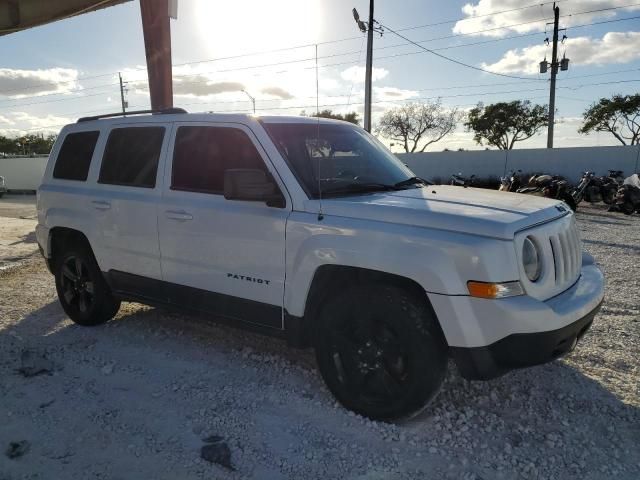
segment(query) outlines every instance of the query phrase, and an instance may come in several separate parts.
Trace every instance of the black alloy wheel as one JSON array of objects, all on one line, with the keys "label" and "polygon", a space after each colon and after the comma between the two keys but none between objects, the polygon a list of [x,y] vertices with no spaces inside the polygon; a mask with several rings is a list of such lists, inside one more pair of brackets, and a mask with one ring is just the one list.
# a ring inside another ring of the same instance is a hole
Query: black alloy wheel
[{"label": "black alloy wheel", "polygon": [[393,420],[414,415],[423,410],[439,390],[445,376],[447,364],[447,345],[434,314],[426,300],[397,287],[373,283],[368,283],[345,288],[332,295],[324,304],[317,319],[314,338],[317,362],[321,373],[328,387],[337,399],[347,408],[357,413],[376,420]]},{"label": "black alloy wheel", "polygon": [[95,299],[95,285],[89,275],[88,269],[81,258],[72,256],[66,258],[65,262],[62,266],[62,272],[61,285],[65,302],[71,307],[76,308],[83,314],[87,314],[93,306]]},{"label": "black alloy wheel", "polygon": [[71,320],[80,325],[87,326],[97,325],[106,322],[116,314],[120,306],[120,302],[114,298],[90,250],[86,248],[75,246],[60,256],[55,263],[55,271],[56,288],[61,305]]}]

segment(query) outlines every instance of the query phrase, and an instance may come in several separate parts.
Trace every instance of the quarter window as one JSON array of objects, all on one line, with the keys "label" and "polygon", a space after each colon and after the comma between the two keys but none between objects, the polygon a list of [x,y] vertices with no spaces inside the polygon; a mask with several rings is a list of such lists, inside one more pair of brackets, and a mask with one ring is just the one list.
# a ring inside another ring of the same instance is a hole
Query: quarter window
[{"label": "quarter window", "polygon": [[259,153],[245,132],[235,128],[224,127],[180,126],[177,131],[174,150],[171,189],[218,194],[222,194],[224,189],[224,171],[228,169],[239,168],[267,170]]},{"label": "quarter window", "polygon": [[59,179],[82,181],[86,181],[92,157],[99,135],[99,131],[87,131],[68,134],[65,138],[57,158],[53,173],[53,177]]},{"label": "quarter window", "polygon": [[139,187],[150,188],[155,188],[157,170],[165,129],[164,127],[129,127],[113,129],[110,133],[103,157],[99,179],[99,183]]}]

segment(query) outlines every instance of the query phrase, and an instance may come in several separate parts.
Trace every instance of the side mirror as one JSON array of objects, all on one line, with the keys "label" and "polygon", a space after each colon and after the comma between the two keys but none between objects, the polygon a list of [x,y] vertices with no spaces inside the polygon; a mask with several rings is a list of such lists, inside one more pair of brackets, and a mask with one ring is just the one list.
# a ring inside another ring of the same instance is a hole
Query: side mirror
[{"label": "side mirror", "polygon": [[284,208],[284,200],[276,185],[267,175],[264,171],[256,169],[229,169],[224,171],[224,197],[228,200],[237,200],[265,202],[270,206]]}]

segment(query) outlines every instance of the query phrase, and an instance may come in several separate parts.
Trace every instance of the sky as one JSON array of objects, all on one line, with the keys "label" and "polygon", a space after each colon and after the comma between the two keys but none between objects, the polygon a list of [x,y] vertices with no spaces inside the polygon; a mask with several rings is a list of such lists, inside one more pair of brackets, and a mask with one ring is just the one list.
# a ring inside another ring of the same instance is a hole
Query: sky
[{"label": "sky", "polygon": [[[363,111],[366,42],[350,12],[354,6],[365,20],[368,15],[368,0],[179,0],[177,20],[171,20],[174,104],[193,112],[252,112],[252,104],[246,92],[255,98],[257,114],[297,114],[316,111],[316,53],[317,49],[319,107],[337,112]],[[538,62],[552,57],[544,38],[552,38],[553,4],[545,1],[509,0],[375,0],[375,19],[384,31],[374,36],[373,105],[373,126],[385,110],[409,102],[441,101],[446,108],[457,108],[463,112],[482,102],[526,100],[547,105],[549,98],[549,74],[538,74]],[[119,72],[126,83],[126,99],[131,109],[149,108],[149,100],[139,2],[135,0],[118,6],[0,37],[0,134],[12,136],[28,133],[56,133],[64,124],[74,122],[79,116],[120,111]],[[618,145],[614,137],[604,132],[586,136],[578,133],[584,110],[598,98],[640,92],[640,0],[578,0],[559,0],[561,36],[567,37],[559,47],[559,55],[570,59],[570,70],[558,72],[555,147]],[[427,150],[486,148],[473,142],[472,134],[459,125],[455,132]],[[515,145],[517,149],[546,146],[546,130],[528,140]],[[453,61],[442,58],[408,42],[393,31]]]}]

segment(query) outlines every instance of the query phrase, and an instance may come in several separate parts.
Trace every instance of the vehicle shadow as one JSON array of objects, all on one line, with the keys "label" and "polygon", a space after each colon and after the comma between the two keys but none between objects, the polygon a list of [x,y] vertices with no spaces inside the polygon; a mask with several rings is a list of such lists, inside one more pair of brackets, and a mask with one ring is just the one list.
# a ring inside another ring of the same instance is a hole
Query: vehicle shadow
[{"label": "vehicle shadow", "polygon": [[30,244],[38,242],[37,241],[35,231],[33,231],[26,234],[24,235],[17,241],[9,244],[9,246],[17,245],[22,243],[26,243]]},{"label": "vehicle shadow", "polygon": [[0,336],[8,334],[16,337],[28,339],[34,341],[49,334],[57,328],[68,318],[57,300],[49,303],[31,312],[25,316],[17,323],[10,323],[4,328],[0,328]]}]

